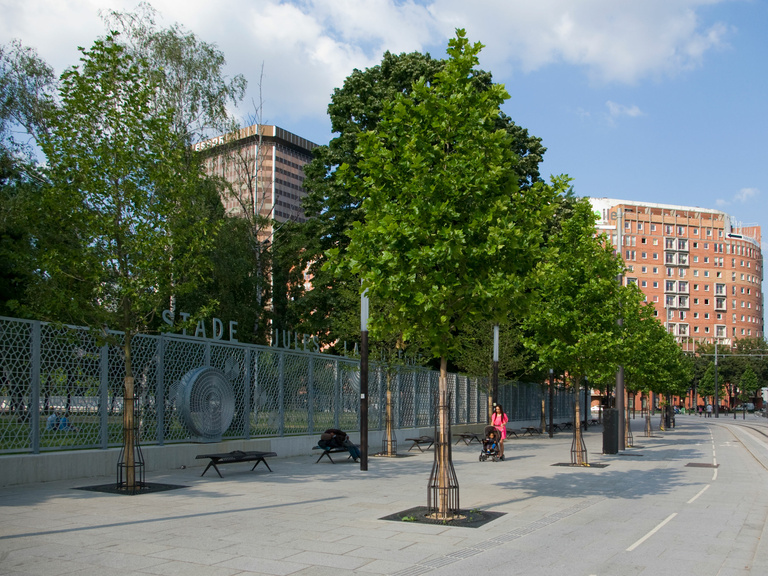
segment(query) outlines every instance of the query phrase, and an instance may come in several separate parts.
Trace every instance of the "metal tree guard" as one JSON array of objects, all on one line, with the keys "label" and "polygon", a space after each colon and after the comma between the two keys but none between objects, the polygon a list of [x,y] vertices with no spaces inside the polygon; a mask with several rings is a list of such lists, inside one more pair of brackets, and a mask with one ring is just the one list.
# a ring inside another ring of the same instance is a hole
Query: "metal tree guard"
[{"label": "metal tree guard", "polygon": [[[428,484],[428,495],[427,514],[443,520],[450,520],[460,512],[459,490],[458,481],[452,461],[451,438],[451,426],[449,418],[447,433],[444,437],[438,433],[439,419],[436,419],[434,431],[435,442],[434,447],[434,461]],[[439,411],[445,409],[450,415],[451,403],[451,395],[450,393],[443,399],[443,403],[439,402],[439,395],[435,396],[435,404]],[[447,504],[444,508],[445,513],[440,518],[441,508],[441,503]],[[440,455],[443,455],[444,469],[440,466]],[[443,481],[441,487],[441,477]]]}]

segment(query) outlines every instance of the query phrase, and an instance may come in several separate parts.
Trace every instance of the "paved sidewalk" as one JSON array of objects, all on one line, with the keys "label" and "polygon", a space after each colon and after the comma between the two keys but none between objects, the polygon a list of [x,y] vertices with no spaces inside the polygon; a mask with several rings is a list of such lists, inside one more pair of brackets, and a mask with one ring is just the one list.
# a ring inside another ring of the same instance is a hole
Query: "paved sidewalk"
[{"label": "paved sidewalk", "polygon": [[151,482],[185,485],[184,489],[129,497],[82,491],[74,487],[112,482],[113,477],[0,488],[0,574],[59,574],[250,575],[462,575],[477,573],[543,575],[762,575],[768,571],[768,533],[764,533],[768,512],[768,427],[765,419],[710,419],[679,415],[677,428],[645,439],[641,419],[632,420],[636,447],[617,455],[601,455],[602,427],[590,428],[586,435],[590,462],[609,466],[584,468],[553,466],[570,460],[571,432],[507,440],[505,462],[478,462],[479,446],[454,446],[454,461],[461,488],[461,508],[499,511],[505,515],[477,529],[379,520],[386,515],[426,504],[426,486],[433,459],[432,451],[396,459],[371,458],[367,473],[351,462],[315,464],[316,456],[269,459],[273,472],[243,464],[221,465],[223,479],[197,466],[147,478]]}]

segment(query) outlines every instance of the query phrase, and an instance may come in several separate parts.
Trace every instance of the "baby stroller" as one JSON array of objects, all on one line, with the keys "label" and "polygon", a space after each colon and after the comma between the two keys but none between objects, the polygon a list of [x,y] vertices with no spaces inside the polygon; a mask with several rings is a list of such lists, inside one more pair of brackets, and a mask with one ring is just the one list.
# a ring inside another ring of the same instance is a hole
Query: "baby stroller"
[{"label": "baby stroller", "polygon": [[494,462],[499,460],[500,453],[499,449],[500,431],[494,426],[485,426],[484,433],[484,439],[482,445],[482,449],[479,458],[480,461],[485,461],[490,458]]}]

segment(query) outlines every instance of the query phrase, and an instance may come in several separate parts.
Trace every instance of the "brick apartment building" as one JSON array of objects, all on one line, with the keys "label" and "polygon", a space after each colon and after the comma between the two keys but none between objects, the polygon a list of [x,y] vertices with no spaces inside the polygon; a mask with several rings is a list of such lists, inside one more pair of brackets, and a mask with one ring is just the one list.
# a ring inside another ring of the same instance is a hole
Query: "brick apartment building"
[{"label": "brick apartment building", "polygon": [[759,226],[742,226],[726,213],[716,210],[602,198],[590,198],[597,217],[597,229],[606,233],[616,247],[621,241],[621,254],[627,266],[625,281],[637,283],[649,301],[654,303],[658,315],[685,350],[694,351],[696,343],[717,341],[728,346],[737,338],[764,336],[763,260],[761,250],[761,232]]}]

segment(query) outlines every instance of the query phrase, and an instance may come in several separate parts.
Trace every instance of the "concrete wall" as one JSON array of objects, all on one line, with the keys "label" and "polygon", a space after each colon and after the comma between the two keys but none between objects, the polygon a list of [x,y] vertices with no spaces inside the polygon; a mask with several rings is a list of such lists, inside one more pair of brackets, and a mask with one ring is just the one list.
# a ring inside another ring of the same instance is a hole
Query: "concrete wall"
[{"label": "concrete wall", "polygon": [[[32,483],[84,478],[105,477],[117,478],[118,448],[104,450],[83,450],[0,456],[0,487]],[[141,447],[145,462],[146,480],[151,481],[152,473],[163,472],[184,467],[198,467],[207,465],[208,460],[195,460],[198,454],[225,452],[236,450],[251,451],[275,451],[279,457],[310,455],[319,437],[315,435],[263,438],[248,440],[234,440],[208,444],[175,444]],[[432,427],[416,429],[401,429],[396,431],[399,452],[406,451],[411,444],[404,439],[424,435],[433,435],[434,431]],[[381,450],[383,431],[370,431],[369,436],[369,453],[373,454]],[[481,425],[453,426],[453,433],[483,430]],[[356,442],[359,436],[353,432],[352,440]]]}]

